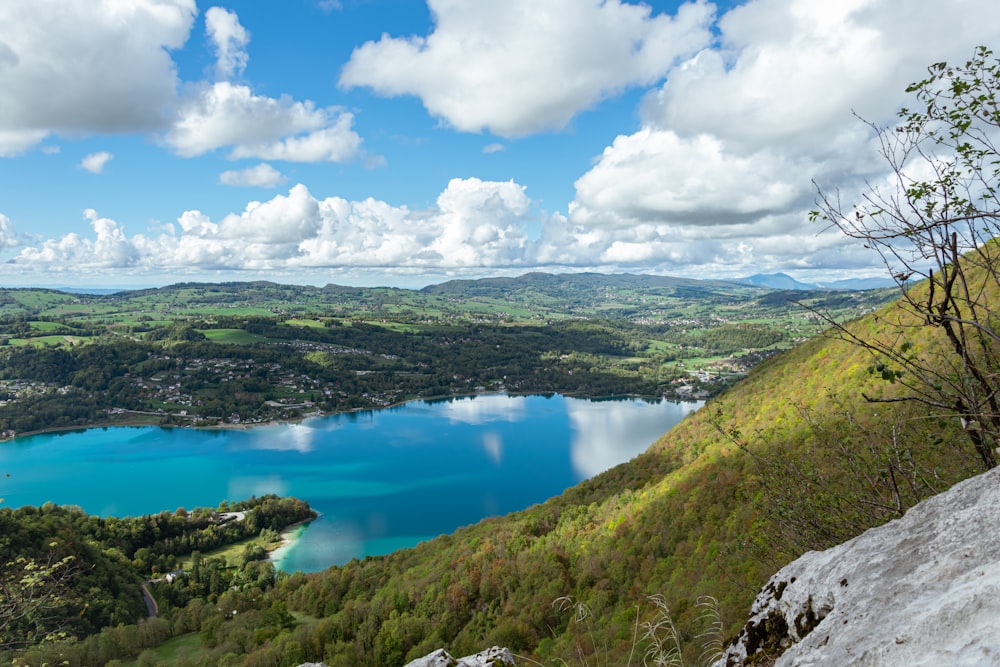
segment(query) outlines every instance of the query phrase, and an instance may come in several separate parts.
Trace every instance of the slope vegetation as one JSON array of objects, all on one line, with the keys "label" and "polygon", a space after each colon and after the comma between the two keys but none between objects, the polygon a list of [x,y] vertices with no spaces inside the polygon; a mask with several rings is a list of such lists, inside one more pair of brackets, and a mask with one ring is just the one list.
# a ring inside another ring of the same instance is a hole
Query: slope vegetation
[{"label": "slope vegetation", "polygon": [[[385,557],[369,558],[316,574],[283,576],[271,590],[233,588],[208,604],[195,599],[185,608],[162,611],[174,635],[197,630],[198,635],[179,639],[200,649],[174,665],[274,665],[321,661],[332,667],[364,665],[397,666],[442,647],[456,655],[472,654],[492,645],[507,646],[529,663],[611,665],[638,664],[642,653],[632,654],[638,624],[663,610],[648,602],[657,594],[674,621],[677,642],[689,664],[702,660],[704,620],[702,596],[713,596],[721,624],[712,637],[735,636],[757,591],[777,569],[807,550],[826,548],[904,513],[906,509],[976,471],[976,457],[950,422],[907,403],[869,403],[861,396],[892,398],[901,388],[868,371],[874,363],[869,353],[838,338],[820,336],[761,363],[743,381],[671,430],[641,455],[526,511],[488,520]],[[848,325],[862,339],[885,334],[885,324],[899,318],[898,306],[889,306]],[[929,357],[942,354],[931,328],[912,327],[908,343]]]},{"label": "slope vegetation", "polygon": [[[633,644],[636,613],[644,614],[647,595],[662,594],[676,624],[686,654],[700,654],[698,596],[714,596],[727,635],[735,631],[757,590],[776,569],[807,549],[826,547],[903,513],[907,508],[975,471],[974,462],[946,420],[929,418],[905,403],[867,403],[860,394],[891,396],[894,386],[872,378],[868,353],[841,340],[821,336],[764,363],[745,380],[670,431],[642,455],[527,511],[483,522],[403,552],[357,562],[316,575],[288,577],[276,591],[291,608],[325,620],[287,633],[296,643],[325,647],[311,658],[330,664],[397,665],[442,646],[460,654],[498,643],[544,663],[554,658],[590,660],[590,664],[624,664]],[[858,332],[874,335],[893,307],[852,324]],[[554,601],[568,596],[578,614],[575,618]],[[269,649],[280,652],[282,636]]]}]

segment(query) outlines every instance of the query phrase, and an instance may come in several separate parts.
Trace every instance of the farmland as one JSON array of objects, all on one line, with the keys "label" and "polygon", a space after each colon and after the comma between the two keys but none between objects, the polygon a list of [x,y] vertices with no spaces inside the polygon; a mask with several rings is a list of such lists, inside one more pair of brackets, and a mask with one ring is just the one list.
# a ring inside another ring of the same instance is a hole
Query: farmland
[{"label": "farmland", "polygon": [[451,282],[418,290],[386,288],[318,287],[265,283],[180,284],[162,288],[93,295],[38,289],[0,289],[0,429],[10,434],[96,424],[143,423],[201,426],[252,424],[346,410],[373,409],[411,399],[495,391],[522,393],[554,392],[584,396],[634,395],[680,399],[707,397],[738,380],[757,362],[824,330],[824,316],[842,320],[859,316],[892,299],[892,291],[831,292],[784,292],[733,283],[641,276],[527,274],[523,277]]}]

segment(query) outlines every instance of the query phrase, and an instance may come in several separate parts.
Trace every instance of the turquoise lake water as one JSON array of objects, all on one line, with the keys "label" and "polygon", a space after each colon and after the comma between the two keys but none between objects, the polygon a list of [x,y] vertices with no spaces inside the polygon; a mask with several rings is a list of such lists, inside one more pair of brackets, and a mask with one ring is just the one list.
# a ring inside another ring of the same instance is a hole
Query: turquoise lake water
[{"label": "turquoise lake water", "polygon": [[299,540],[279,554],[278,566],[285,571],[315,571],[359,557],[389,553],[488,517],[525,509],[636,455],[701,403],[651,402],[633,399],[592,401],[558,396],[483,395],[435,401],[416,401],[394,408],[308,419],[300,423],[261,426],[246,430],[207,430],[130,427],[100,428],[24,437],[0,445],[0,496],[7,507],[53,503],[81,506],[87,512],[104,516],[135,516],[183,507],[189,509],[270,493],[305,498],[322,516],[303,531]]}]

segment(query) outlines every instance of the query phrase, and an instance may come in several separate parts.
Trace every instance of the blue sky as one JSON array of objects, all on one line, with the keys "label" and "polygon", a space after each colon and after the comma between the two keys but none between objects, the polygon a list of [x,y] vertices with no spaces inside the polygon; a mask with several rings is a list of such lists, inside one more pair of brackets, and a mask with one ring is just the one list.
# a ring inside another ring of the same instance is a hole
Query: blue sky
[{"label": "blue sky", "polygon": [[807,220],[817,184],[852,201],[865,183],[885,178],[869,129],[852,114],[885,125],[907,99],[903,89],[934,61],[966,59],[977,44],[995,45],[1000,37],[1000,4],[990,0],[751,0],[744,2],[625,2],[621,0],[237,0],[219,4],[188,0],[4,0],[0,8],[0,285],[145,287],[190,280],[273,280],[281,283],[420,286],[457,277],[515,275],[535,270],[625,272],[725,278],[780,270],[810,281],[880,273],[877,258]]}]

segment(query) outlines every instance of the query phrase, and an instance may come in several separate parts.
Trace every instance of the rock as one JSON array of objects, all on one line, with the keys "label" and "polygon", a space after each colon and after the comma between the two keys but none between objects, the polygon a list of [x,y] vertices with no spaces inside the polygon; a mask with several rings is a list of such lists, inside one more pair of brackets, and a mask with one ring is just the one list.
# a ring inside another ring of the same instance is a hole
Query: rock
[{"label": "rock", "polygon": [[477,654],[456,659],[443,649],[439,649],[424,657],[407,663],[404,667],[503,667],[509,665],[514,666],[515,662],[507,648],[493,647]]},{"label": "rock", "polygon": [[759,593],[753,605],[749,622],[715,667],[766,663],[778,655],[776,665],[817,666],[954,666],[1000,664],[1000,468],[965,481],[911,508],[903,517],[871,530],[841,545],[822,552],[809,552],[780,570]]}]

